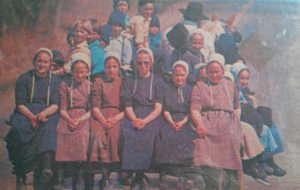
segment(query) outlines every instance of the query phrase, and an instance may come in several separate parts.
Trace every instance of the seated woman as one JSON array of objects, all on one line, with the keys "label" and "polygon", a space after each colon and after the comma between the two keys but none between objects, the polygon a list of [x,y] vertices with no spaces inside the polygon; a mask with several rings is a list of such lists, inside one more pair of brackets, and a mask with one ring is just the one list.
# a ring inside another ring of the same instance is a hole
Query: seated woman
[{"label": "seated woman", "polygon": [[110,173],[114,171],[119,171],[120,166],[119,165],[120,161],[118,145],[119,145],[119,134],[120,122],[124,116],[124,112],[121,111],[119,98],[121,85],[120,68],[121,64],[119,58],[120,56],[118,52],[107,52],[107,54],[104,62],[105,72],[96,77],[93,83],[91,94],[92,94],[92,108],[93,118],[91,123],[92,129],[92,144],[90,160],[93,166],[93,168],[101,166],[102,178],[100,185],[100,189],[112,188],[113,181],[109,176]]},{"label": "seated woman", "polygon": [[58,178],[55,187],[57,189],[63,189],[64,181],[63,174],[68,168],[74,177],[73,185],[78,189],[82,189],[84,184],[83,179],[83,165],[86,160],[87,162],[87,155],[89,142],[90,122],[90,82],[85,78],[88,76],[89,70],[88,64],[89,58],[87,55],[78,53],[74,58],[71,68],[72,77],[67,78],[60,84],[59,89],[61,103],[60,108],[60,119],[57,126],[57,144],[56,159],[58,167]]},{"label": "seated woman", "polygon": [[241,176],[242,166],[240,152],[242,141],[242,133],[239,119],[240,115],[240,108],[238,91],[233,82],[230,81],[224,78],[224,57],[219,54],[213,54],[210,59],[207,65],[208,80],[200,81],[193,88],[191,96],[191,104],[190,108],[192,120],[196,129],[196,133],[198,137],[195,141],[195,145],[193,155],[193,159],[195,167],[199,167],[202,171],[206,186],[207,189],[218,189],[222,188],[227,189],[240,189],[239,176]]},{"label": "seated woman", "polygon": [[153,65],[153,56],[152,51],[148,48],[141,48],[137,50],[136,63],[136,67],[137,71],[134,77],[131,77],[124,80],[121,86],[121,101],[125,108],[126,117],[124,122],[124,126],[122,130],[122,164],[121,168],[130,172],[135,172],[136,174],[132,184],[132,189],[148,189],[148,185],[144,178],[144,172],[150,169],[154,151],[154,143],[160,129],[160,116],[162,108],[163,98],[162,94],[163,88],[163,81],[159,76],[155,76],[151,70]]},{"label": "seated woman", "polygon": [[56,147],[56,126],[58,119],[59,96],[58,89],[60,79],[50,73],[53,56],[51,50],[44,48],[40,48],[35,54],[33,60],[34,69],[23,74],[19,77],[16,83],[15,90],[16,107],[10,119],[11,129],[6,138],[8,152],[10,160],[14,166],[14,171],[17,177],[17,189],[24,187],[26,184],[26,174],[34,169],[34,189],[42,189],[50,186],[49,182],[51,181],[53,176],[52,167],[53,160]]},{"label": "seated woman", "polygon": [[[189,71],[188,64],[183,61],[178,61],[173,64],[172,79],[164,89],[163,94],[164,99],[163,110],[164,121],[162,122],[160,135],[157,142],[156,163],[161,165],[163,172],[175,176],[179,176],[179,180],[177,186],[178,189],[184,189],[186,186],[186,177],[185,175],[192,164],[192,159],[193,139],[196,137],[192,128],[189,116],[190,96],[192,88],[187,82],[187,78]],[[168,189],[165,176],[162,176],[160,183],[161,188]]]},{"label": "seated woman", "polygon": [[262,167],[268,174],[272,174],[276,176],[284,176],[286,173],[286,171],[280,168],[274,161],[273,157],[277,154],[282,153],[284,150],[283,143],[278,129],[275,123],[271,121],[268,125],[270,126],[264,125],[263,115],[259,112],[262,108],[257,107],[255,98],[254,93],[249,90],[248,84],[250,76],[250,72],[248,68],[245,64],[241,63],[237,63],[232,66],[231,70],[233,74],[240,93],[240,97],[242,112],[241,119],[250,124],[254,127],[257,132],[257,134],[260,138],[262,143],[264,146],[265,150],[263,154],[260,158]]}]

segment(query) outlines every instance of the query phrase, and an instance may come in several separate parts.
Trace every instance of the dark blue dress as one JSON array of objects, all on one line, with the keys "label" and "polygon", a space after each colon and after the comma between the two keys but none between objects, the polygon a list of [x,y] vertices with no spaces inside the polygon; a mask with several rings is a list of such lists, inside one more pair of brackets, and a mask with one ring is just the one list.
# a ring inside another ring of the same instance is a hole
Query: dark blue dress
[{"label": "dark blue dress", "polygon": [[[35,129],[33,128],[29,119],[19,112],[16,108],[15,110],[10,119],[11,123],[11,129],[6,138],[7,146],[9,154],[9,158],[15,167],[16,170],[25,170],[28,165],[35,157],[38,154],[49,151],[55,151],[56,145],[56,125],[59,117],[57,113],[48,117],[48,121],[45,123],[39,123],[39,127]],[[47,98],[50,105],[59,105],[59,95],[58,90],[60,79],[52,74],[50,81],[49,74],[45,77],[41,78],[35,75],[34,70],[21,74],[16,83],[15,90],[15,97],[16,107],[23,105],[27,107],[34,115],[44,110],[47,106]],[[33,97],[32,95],[33,74],[35,81]],[[48,96],[48,84],[50,86],[49,99]]]},{"label": "dark blue dress", "polygon": [[[124,124],[122,134],[122,145],[123,143],[122,151],[122,169],[127,170],[147,170],[150,166],[153,159],[154,147],[154,143],[157,136],[159,132],[161,122],[161,118],[160,116],[154,120],[150,123],[146,125],[143,129],[139,130],[132,127],[131,122],[128,118],[124,118]],[[122,104],[126,107],[132,107],[135,114],[138,118],[144,118],[152,112],[154,108],[154,104],[163,102],[163,96],[162,90],[164,85],[162,79],[157,76],[153,76],[152,89],[151,91],[151,76],[144,79],[139,77],[135,80],[134,78],[128,78],[123,81],[121,88],[121,98]],[[134,94],[135,85],[136,81],[136,89]]]},{"label": "dark blue dress", "polygon": [[[164,118],[161,128],[161,132],[158,139],[157,146],[156,162],[159,164],[171,164],[188,165],[192,164],[193,139],[195,139],[195,133],[192,128],[192,125],[190,120],[183,126],[181,130],[176,132],[168,122]],[[182,93],[184,101],[180,100],[180,94],[178,94],[178,88],[171,81],[166,87],[163,92],[164,96],[164,110],[169,112],[174,122],[181,121],[184,117],[189,116],[190,97],[192,88],[191,86],[187,84],[182,87]]]}]

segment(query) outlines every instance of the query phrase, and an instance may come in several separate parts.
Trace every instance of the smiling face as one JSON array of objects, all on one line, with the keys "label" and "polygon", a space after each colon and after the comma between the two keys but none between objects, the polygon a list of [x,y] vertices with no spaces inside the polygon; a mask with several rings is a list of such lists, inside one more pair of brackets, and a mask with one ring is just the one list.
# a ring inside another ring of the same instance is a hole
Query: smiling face
[{"label": "smiling face", "polygon": [[191,46],[193,50],[198,52],[199,51],[203,48],[204,39],[202,35],[197,33],[195,34],[193,34],[191,38]]},{"label": "smiling face", "polygon": [[183,86],[186,82],[187,77],[187,73],[184,67],[180,65],[178,65],[173,69],[172,76],[172,80],[175,85],[175,86],[179,87]]},{"label": "smiling face", "polygon": [[48,52],[47,52],[42,51],[38,53],[34,60],[34,64],[36,73],[38,76],[43,77],[47,75],[51,68],[52,64],[52,62],[51,57]]},{"label": "smiling face", "polygon": [[85,41],[88,35],[88,33],[82,26],[78,25],[75,27],[74,37],[76,42],[76,44],[82,43],[81,42]]},{"label": "smiling face", "polygon": [[105,62],[105,74],[107,78],[112,79],[116,79],[114,78],[118,77],[119,71],[119,62],[113,57],[109,57],[111,58],[107,58]]},{"label": "smiling face", "polygon": [[207,73],[209,81],[215,84],[217,84],[221,82],[224,76],[224,71],[222,67],[219,63],[214,61],[215,62],[209,63],[209,64],[207,68]]},{"label": "smiling face", "polygon": [[150,75],[152,65],[152,61],[151,58],[149,54],[145,52],[141,52],[137,54],[136,62],[137,68],[138,73],[140,77],[144,78]]},{"label": "smiling face", "polygon": [[84,81],[88,75],[88,71],[89,71],[87,64],[82,61],[79,60],[74,63],[73,62],[72,74],[74,78],[74,80],[78,83],[80,83]]},{"label": "smiling face", "polygon": [[238,81],[238,85],[240,88],[244,88],[248,87],[249,80],[250,76],[250,72],[246,69],[243,70],[239,73],[237,83]]}]

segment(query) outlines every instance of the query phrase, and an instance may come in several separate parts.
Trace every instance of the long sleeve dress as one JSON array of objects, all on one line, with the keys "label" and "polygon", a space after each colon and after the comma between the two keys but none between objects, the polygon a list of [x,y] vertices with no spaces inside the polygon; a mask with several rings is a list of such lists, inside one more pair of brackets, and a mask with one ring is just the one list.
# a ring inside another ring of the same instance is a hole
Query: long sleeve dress
[{"label": "long sleeve dress", "polygon": [[193,87],[191,98],[191,110],[199,110],[202,116],[203,125],[207,130],[207,134],[205,138],[198,138],[195,142],[195,146],[193,154],[194,156],[194,162],[195,166],[208,166],[236,170],[242,170],[240,151],[242,140],[242,133],[239,119],[234,114],[234,110],[240,108],[238,91],[231,81],[224,79],[218,84],[212,85],[207,81],[200,81]]},{"label": "long sleeve dress", "polygon": [[[57,142],[56,161],[87,161],[88,147],[89,143],[90,127],[90,119],[80,121],[76,129],[72,129],[68,124],[67,121],[60,117],[57,127]],[[68,79],[61,83],[59,88],[60,97],[61,101],[60,110],[67,110],[68,115],[72,118],[78,118],[80,117],[89,111],[90,103],[90,83],[88,80],[84,80],[81,84],[76,83],[73,79]]]},{"label": "long sleeve dress", "polygon": [[[164,119],[161,126],[161,131],[158,139],[157,148],[156,162],[159,164],[167,164],[188,165],[192,164],[192,160],[193,140],[196,137],[193,129],[192,128],[190,120],[184,125],[180,131],[175,131],[171,125]],[[174,122],[180,121],[186,117],[189,118],[189,114],[190,98],[192,87],[186,83],[183,87],[176,87],[171,81],[164,89],[163,93],[164,99],[163,110],[169,112]]]},{"label": "long sleeve dress", "polygon": [[[106,130],[104,126],[97,120],[93,118],[91,123],[92,129],[92,147],[91,152],[90,161],[100,161],[104,163],[120,162],[118,146],[119,140],[119,132],[120,122],[118,122],[110,129]],[[93,84],[91,93],[92,97],[92,107],[95,108],[99,108],[99,109],[105,118],[112,117],[120,113],[120,97],[119,99],[121,84],[121,79],[119,78],[112,80],[107,79],[104,73],[96,78]]]},{"label": "long sleeve dress", "polygon": [[[154,120],[146,125],[142,130],[138,130],[131,126],[131,121],[127,118],[124,119],[124,127],[122,130],[122,150],[122,169],[127,170],[145,170],[149,169],[152,161],[154,150],[154,143],[160,129],[161,120],[160,116]],[[162,89],[164,85],[162,79],[158,76],[153,75],[153,79],[151,76],[147,78],[141,78],[137,76],[137,78],[129,78],[123,81],[121,88],[121,98],[122,104],[126,107],[132,107],[135,114],[138,118],[143,118],[150,114],[153,111],[155,103],[163,103]]]},{"label": "long sleeve dress", "polygon": [[[39,127],[35,129],[32,126],[30,120],[17,110],[16,108],[10,119],[11,123],[11,129],[5,139],[6,140],[10,160],[15,167],[15,171],[18,172],[22,171],[26,173],[30,162],[33,161],[36,155],[42,153],[49,151],[56,151],[56,127],[59,117],[57,113],[54,114],[48,117],[48,121],[43,123],[38,123]],[[26,106],[34,115],[42,111],[51,105],[55,105],[59,106],[59,97],[58,88],[60,80],[58,77],[50,74],[43,78],[36,76],[35,71],[31,70],[21,75],[16,82],[15,91],[15,97],[16,107],[21,105]]]}]

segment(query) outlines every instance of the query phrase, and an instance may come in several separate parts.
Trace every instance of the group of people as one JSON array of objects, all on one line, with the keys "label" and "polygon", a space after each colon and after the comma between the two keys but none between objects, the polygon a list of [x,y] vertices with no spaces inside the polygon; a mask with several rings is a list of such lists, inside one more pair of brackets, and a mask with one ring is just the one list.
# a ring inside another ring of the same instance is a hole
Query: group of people
[{"label": "group of people", "polygon": [[150,172],[159,173],[159,189],[169,189],[167,175],[178,177],[177,189],[187,189],[192,188],[188,180],[192,180],[193,188],[210,190],[217,189],[241,189],[243,185],[242,172],[269,186],[267,175],[283,176],[287,173],[275,163],[274,156],[284,151],[282,140],[277,125],[273,122],[271,108],[257,105],[253,92],[249,88],[250,71],[238,50],[236,43],[241,42],[241,36],[234,24],[234,17],[230,17],[226,22],[214,15],[210,18],[203,14],[203,5],[199,2],[191,1],[185,9],[180,9],[184,20],[162,33],[156,12],[154,0],[138,0],[138,15],[129,18],[128,13],[131,4],[130,0],[113,0],[113,10],[106,24],[101,26],[96,19],[78,20],[67,33],[67,41],[70,46],[70,50],[65,60],[60,52],[46,48],[39,48],[32,59],[34,69],[22,74],[16,82],[15,93],[16,108],[10,119],[11,129],[6,137],[7,147],[17,180],[17,189],[25,189],[27,172],[34,171],[34,189],[64,189],[64,179],[71,176],[73,189],[93,189],[95,174],[101,173],[102,177],[97,187],[101,189],[114,189],[116,185],[130,185],[132,190],[149,189],[149,179],[146,174]]}]

